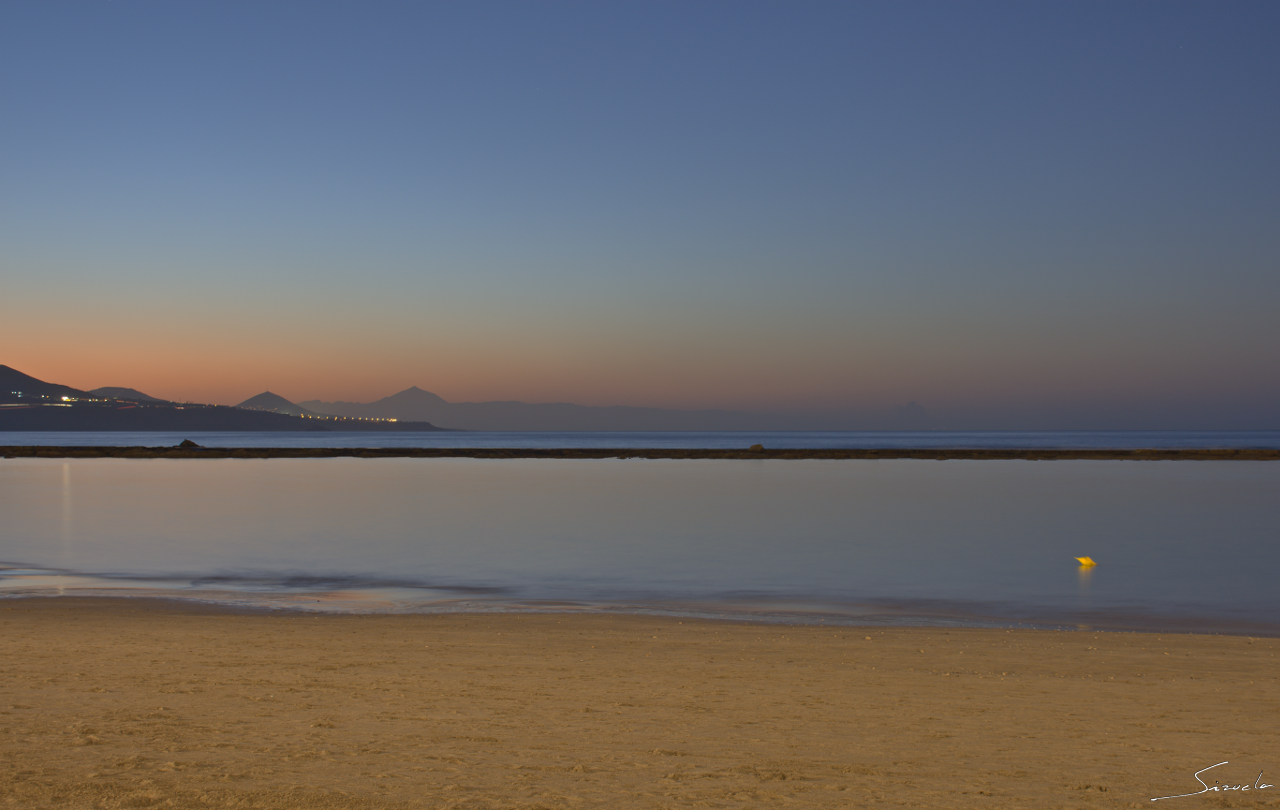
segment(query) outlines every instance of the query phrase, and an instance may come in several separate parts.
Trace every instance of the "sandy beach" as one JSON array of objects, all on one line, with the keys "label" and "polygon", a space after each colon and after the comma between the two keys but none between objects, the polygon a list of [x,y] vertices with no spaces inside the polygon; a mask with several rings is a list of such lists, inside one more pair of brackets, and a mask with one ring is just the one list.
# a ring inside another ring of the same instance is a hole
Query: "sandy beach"
[{"label": "sandy beach", "polygon": [[[8,807],[480,808],[671,807],[1151,807],[1151,798],[1200,790],[1192,773],[1225,760],[1231,763],[1203,774],[1209,785],[1280,782],[1279,640],[1225,636],[1044,631],[786,626],[606,615],[336,615],[242,613],[156,600],[51,598],[0,601],[0,805]],[[1153,806],[1280,806],[1280,787],[1173,798]]]}]

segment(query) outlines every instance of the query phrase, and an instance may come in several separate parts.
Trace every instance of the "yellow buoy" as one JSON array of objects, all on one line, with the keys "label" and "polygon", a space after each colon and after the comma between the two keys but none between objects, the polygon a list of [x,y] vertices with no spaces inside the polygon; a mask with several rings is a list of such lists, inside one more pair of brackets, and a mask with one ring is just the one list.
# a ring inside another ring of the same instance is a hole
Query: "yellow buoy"
[{"label": "yellow buoy", "polygon": [[1084,557],[1080,557],[1074,558],[1084,567],[1093,567],[1097,565],[1095,561],[1090,557],[1086,556]]}]

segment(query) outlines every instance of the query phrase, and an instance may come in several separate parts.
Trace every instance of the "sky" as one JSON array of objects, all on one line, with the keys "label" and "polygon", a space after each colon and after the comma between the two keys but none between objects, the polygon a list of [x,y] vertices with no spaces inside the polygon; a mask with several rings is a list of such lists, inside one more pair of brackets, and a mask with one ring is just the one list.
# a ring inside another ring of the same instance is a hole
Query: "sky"
[{"label": "sky", "polygon": [[0,4],[0,362],[47,381],[83,388],[126,385],[163,398],[233,404],[265,390],[296,400],[371,401],[415,385],[455,402],[497,400],[740,410],[801,416],[814,427],[986,429],[1280,429],[1280,5],[1268,2],[483,2],[116,2]]}]

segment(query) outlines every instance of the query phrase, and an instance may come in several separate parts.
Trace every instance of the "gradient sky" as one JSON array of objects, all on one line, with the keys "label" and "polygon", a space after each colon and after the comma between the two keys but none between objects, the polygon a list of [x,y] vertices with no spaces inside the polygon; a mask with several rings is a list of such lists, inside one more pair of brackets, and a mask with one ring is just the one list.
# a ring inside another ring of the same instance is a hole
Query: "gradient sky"
[{"label": "gradient sky", "polygon": [[649,1],[628,3],[29,2],[0,4],[0,362],[43,379],[84,388],[127,385],[160,397],[232,404],[267,389],[289,398],[370,401],[416,384],[451,401],[510,399],[810,414],[829,427],[1076,428],[1280,428],[1280,5],[1273,3],[775,3]]}]

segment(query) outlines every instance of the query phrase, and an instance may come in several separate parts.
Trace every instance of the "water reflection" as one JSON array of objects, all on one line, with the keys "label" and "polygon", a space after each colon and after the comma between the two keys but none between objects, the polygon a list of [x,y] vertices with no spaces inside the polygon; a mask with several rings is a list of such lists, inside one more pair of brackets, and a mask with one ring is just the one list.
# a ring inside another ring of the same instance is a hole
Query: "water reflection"
[{"label": "water reflection", "polygon": [[72,542],[73,528],[71,474],[71,464],[63,461],[62,465],[61,506],[61,561],[64,566],[72,564]]},{"label": "water reflection", "polygon": [[[0,462],[0,561],[44,570],[38,580],[0,571],[0,591],[167,590],[345,609],[532,609],[545,607],[872,617],[909,621],[986,618],[1098,625],[1098,614],[1178,618],[1235,626],[1280,625],[1280,600],[1270,582],[1280,560],[1270,529],[1276,525],[1280,464],[1241,462],[692,461],[407,459],[64,461],[13,459]],[[1084,537],[1108,571],[1099,579],[1088,565],[1069,570]]]},{"label": "water reflection", "polygon": [[1081,611],[1089,611],[1092,607],[1090,596],[1090,585],[1091,579],[1095,565],[1091,561],[1087,563],[1081,562],[1078,567],[1077,572],[1078,579],[1079,607]]}]

